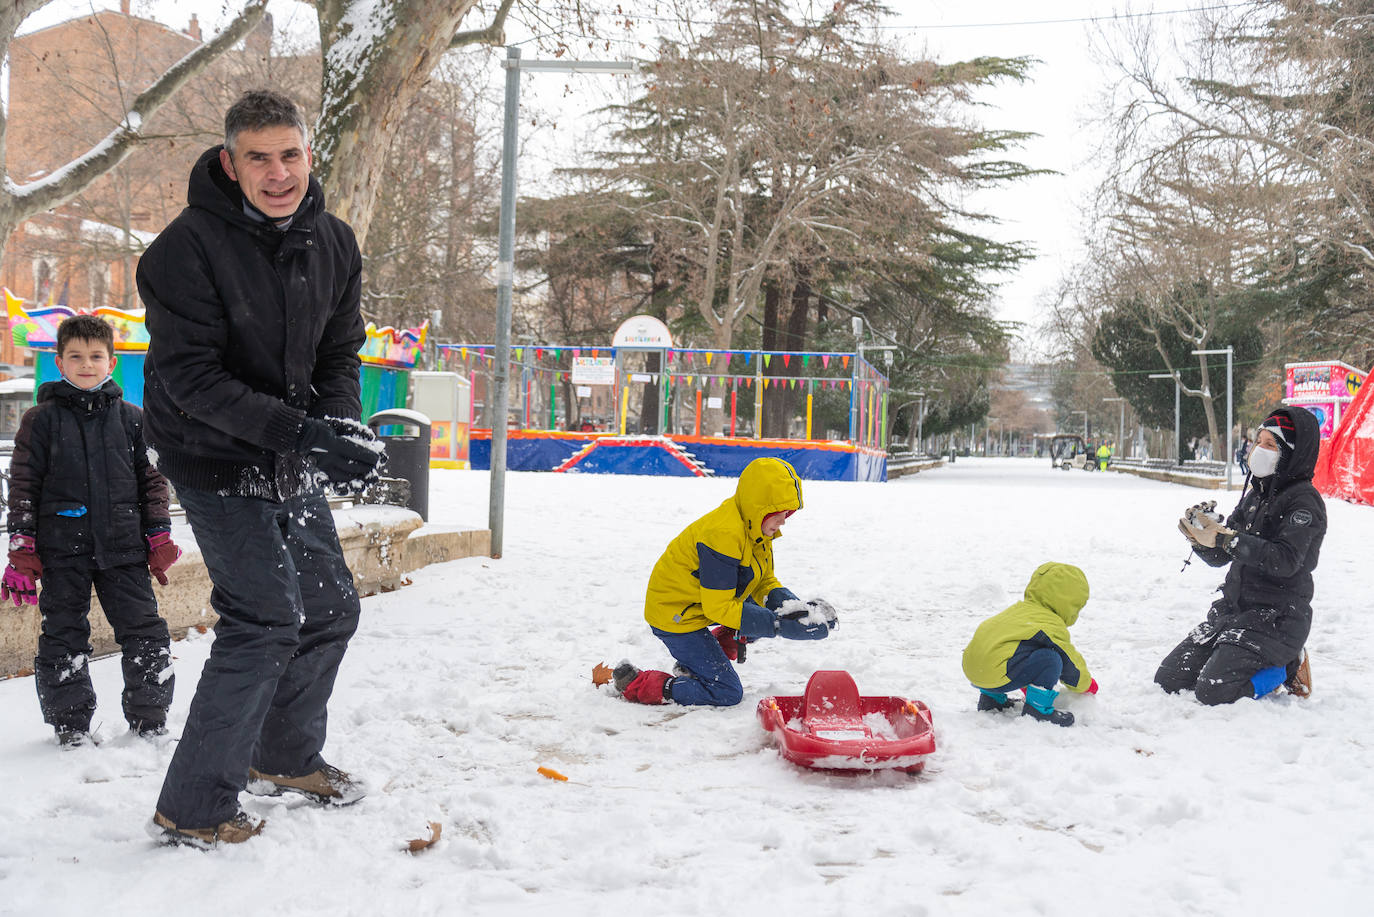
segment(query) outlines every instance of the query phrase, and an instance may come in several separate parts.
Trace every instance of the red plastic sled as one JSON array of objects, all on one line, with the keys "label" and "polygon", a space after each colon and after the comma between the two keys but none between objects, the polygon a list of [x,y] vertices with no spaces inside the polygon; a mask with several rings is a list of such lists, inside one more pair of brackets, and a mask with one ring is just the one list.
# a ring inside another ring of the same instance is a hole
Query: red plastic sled
[{"label": "red plastic sled", "polygon": [[916,774],[924,768],[925,758],[935,751],[932,715],[925,703],[892,696],[861,697],[853,678],[845,671],[823,670],[812,673],[803,696],[766,697],[760,701],[756,712],[763,727],[774,734],[783,758],[808,768],[852,772],[892,769]]}]

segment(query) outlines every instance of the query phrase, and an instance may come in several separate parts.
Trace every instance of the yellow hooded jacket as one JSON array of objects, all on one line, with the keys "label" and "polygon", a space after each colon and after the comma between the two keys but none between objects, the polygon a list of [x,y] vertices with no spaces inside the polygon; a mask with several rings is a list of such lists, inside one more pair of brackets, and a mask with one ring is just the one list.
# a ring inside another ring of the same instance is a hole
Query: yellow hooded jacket
[{"label": "yellow hooded jacket", "polygon": [[769,457],[752,460],[741,473],[735,494],[710,512],[693,522],[669,544],[651,572],[645,599],[645,619],[653,628],[672,633],[688,633],[717,623],[738,629],[746,597],[763,606],[771,590],[782,587],[775,575],[772,542],[778,536],[768,537],[761,534],[761,521],[771,512],[799,510],[803,505],[800,479],[791,465],[782,459]]},{"label": "yellow hooded jacket", "polygon": [[1017,656],[1044,646],[1057,650],[1063,662],[1061,683],[1075,692],[1087,691],[1093,680],[1082,657],[1070,641],[1068,628],[1074,624],[1089,598],[1089,587],[1084,573],[1076,566],[1048,561],[1035,570],[1025,590],[1024,600],[981,622],[964,652],[962,662],[964,674],[974,686],[996,691],[1008,683],[1008,664]]}]

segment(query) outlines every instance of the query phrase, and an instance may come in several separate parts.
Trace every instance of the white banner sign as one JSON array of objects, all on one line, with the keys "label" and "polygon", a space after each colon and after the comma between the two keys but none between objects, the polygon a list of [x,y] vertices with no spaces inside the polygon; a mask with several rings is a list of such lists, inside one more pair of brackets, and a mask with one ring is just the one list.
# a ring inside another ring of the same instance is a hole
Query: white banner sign
[{"label": "white banner sign", "polygon": [[576,385],[615,385],[615,363],[614,358],[604,357],[574,357],[571,373],[572,382]]}]

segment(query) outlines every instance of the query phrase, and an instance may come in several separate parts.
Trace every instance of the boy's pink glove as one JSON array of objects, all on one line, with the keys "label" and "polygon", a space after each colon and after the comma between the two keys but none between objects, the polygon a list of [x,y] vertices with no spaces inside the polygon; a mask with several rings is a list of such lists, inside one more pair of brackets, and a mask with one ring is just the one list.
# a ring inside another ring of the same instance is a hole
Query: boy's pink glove
[{"label": "boy's pink glove", "polygon": [[159,532],[152,535],[146,536],[148,547],[148,564],[150,571],[160,584],[167,585],[169,581],[166,575],[167,569],[178,560],[182,553],[181,549],[173,543],[168,532]]},{"label": "boy's pink glove", "polygon": [[1095,695],[1098,691],[1098,684],[1094,677],[1091,681],[1090,686],[1086,689],[1085,693]]},{"label": "boy's pink glove", "polygon": [[25,603],[37,604],[36,581],[42,578],[42,564],[35,551],[35,543],[32,535],[16,534],[10,537],[9,564],[0,579],[0,601],[12,598],[16,607]]}]

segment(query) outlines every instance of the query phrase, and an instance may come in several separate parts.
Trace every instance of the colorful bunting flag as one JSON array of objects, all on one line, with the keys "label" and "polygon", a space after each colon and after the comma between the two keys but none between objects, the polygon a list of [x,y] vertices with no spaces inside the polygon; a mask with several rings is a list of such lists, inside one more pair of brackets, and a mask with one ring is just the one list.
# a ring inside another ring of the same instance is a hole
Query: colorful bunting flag
[{"label": "colorful bunting flag", "polygon": [[823,368],[828,368],[830,358],[830,354],[822,354],[822,360]]}]

